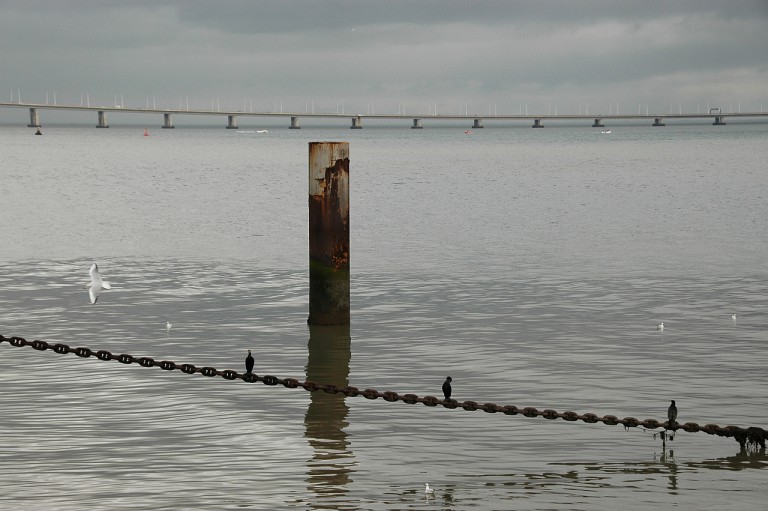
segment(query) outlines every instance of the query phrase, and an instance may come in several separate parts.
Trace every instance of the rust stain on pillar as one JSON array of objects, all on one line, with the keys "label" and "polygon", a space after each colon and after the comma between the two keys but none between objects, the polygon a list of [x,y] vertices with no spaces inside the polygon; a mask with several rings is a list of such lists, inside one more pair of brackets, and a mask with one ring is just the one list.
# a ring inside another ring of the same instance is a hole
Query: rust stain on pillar
[{"label": "rust stain on pillar", "polygon": [[314,325],[344,325],[350,323],[350,312],[349,263],[350,259],[349,228],[349,142],[311,142],[309,146],[309,262],[310,286],[308,323]]}]

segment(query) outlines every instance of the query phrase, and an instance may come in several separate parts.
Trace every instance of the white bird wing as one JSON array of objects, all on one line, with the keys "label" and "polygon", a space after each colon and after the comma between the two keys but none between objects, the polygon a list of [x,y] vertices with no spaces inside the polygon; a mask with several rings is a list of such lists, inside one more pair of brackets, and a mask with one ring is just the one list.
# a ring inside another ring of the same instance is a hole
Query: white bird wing
[{"label": "white bird wing", "polygon": [[99,293],[101,289],[100,287],[92,286],[90,286],[89,291],[90,300],[92,304],[95,304],[97,301]]},{"label": "white bird wing", "polygon": [[90,273],[92,287],[97,286],[101,286],[101,284],[102,280],[96,264],[94,263],[91,267],[89,271],[89,275]]},{"label": "white bird wing", "polygon": [[89,273],[91,278],[91,282],[89,286],[89,293],[90,299],[92,304],[95,304],[102,289],[111,289],[111,285],[107,282],[102,280],[101,276],[98,270],[97,264],[95,263],[90,267]]}]

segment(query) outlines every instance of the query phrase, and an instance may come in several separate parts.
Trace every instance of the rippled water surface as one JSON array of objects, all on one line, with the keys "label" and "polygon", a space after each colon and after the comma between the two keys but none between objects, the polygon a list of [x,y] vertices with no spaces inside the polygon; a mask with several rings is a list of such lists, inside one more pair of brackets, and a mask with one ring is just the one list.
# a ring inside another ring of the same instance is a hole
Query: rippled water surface
[{"label": "rippled water surface", "polygon": [[[212,128],[157,130],[142,138],[143,128],[50,127],[41,138],[21,127],[0,127],[2,209],[0,232],[0,333],[241,372],[247,348],[254,352],[257,373],[422,395],[440,395],[440,383],[451,374],[456,399],[663,420],[670,399],[677,400],[681,422],[768,427],[768,237],[767,125],[721,126],[616,126],[608,137],[586,127],[487,128],[468,135],[458,126],[413,130],[402,127],[271,129],[267,135]],[[0,509],[593,509],[597,508],[764,509],[768,458],[762,450],[741,450],[734,440],[681,431],[665,447],[650,430],[394,403],[232,381],[0,344]],[[351,153],[352,323],[348,329],[307,327],[307,142],[348,139]],[[114,286],[90,306],[85,285],[93,261]],[[437,490],[432,498],[423,493],[425,481]]]}]

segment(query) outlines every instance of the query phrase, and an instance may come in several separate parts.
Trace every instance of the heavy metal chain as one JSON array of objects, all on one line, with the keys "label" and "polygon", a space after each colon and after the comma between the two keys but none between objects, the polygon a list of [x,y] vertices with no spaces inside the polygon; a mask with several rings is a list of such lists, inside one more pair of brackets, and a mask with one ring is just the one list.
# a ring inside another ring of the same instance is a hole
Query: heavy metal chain
[{"label": "heavy metal chain", "polygon": [[380,391],[369,388],[361,391],[358,387],[350,386],[342,387],[330,384],[321,384],[311,381],[300,381],[294,378],[281,378],[271,375],[260,376],[254,373],[239,373],[232,369],[220,370],[213,367],[200,367],[190,364],[179,364],[167,360],[157,361],[150,357],[137,357],[127,354],[116,355],[106,350],[94,351],[87,347],[72,347],[59,343],[53,344],[40,340],[29,341],[20,337],[6,337],[0,334],[0,343],[6,342],[15,347],[29,346],[38,351],[51,350],[60,354],[72,353],[82,358],[94,357],[105,361],[114,360],[124,364],[138,364],[143,367],[159,367],[166,371],[179,370],[188,374],[198,373],[204,376],[211,377],[219,376],[227,380],[239,379],[249,383],[261,382],[269,386],[281,385],[287,388],[302,388],[309,392],[321,391],[331,394],[342,394],[347,397],[363,397],[370,400],[381,398],[389,402],[401,401],[408,404],[422,403],[426,406],[433,407],[440,405],[448,409],[460,408],[467,411],[482,410],[487,413],[501,413],[505,415],[522,415],[526,417],[541,417],[552,420],[559,418],[569,422],[580,421],[587,423],[596,423],[601,422],[606,425],[622,425],[628,428],[642,427],[648,429],[682,430],[688,432],[701,432],[717,436],[736,439],[742,447],[748,446],[759,446],[764,449],[768,432],[760,427],[743,428],[736,426],[721,426],[714,424],[700,425],[691,421],[683,424],[667,421],[661,422],[655,419],[640,420],[633,417],[619,418],[613,415],[599,416],[593,413],[580,414],[573,411],[558,412],[552,409],[539,410],[532,407],[519,408],[513,405],[500,405],[492,403],[480,404],[471,400],[460,402],[454,399],[439,399],[434,396],[419,397],[415,394],[401,394],[391,391]]}]

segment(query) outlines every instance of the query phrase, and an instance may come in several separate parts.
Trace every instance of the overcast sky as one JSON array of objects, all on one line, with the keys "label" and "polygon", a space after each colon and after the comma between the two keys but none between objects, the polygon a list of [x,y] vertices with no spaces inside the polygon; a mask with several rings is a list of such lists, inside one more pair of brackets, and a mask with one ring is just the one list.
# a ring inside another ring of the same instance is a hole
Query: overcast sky
[{"label": "overcast sky", "polygon": [[303,111],[313,103],[316,110],[335,111],[341,101],[347,113],[391,113],[436,110],[443,114],[488,112],[517,114],[526,104],[530,113],[577,113],[581,108],[608,113],[618,105],[622,113],[679,111],[693,112],[708,105],[747,111],[768,108],[768,0],[300,0],[135,1],[125,0],[0,0],[0,100],[8,101],[20,91],[24,102],[42,102],[55,91],[58,103],[78,104],[86,92],[92,104],[112,104],[116,96],[126,107],[145,106],[148,98],[162,108],[176,108],[189,97],[190,108],[210,108],[213,100],[223,109],[271,110],[281,103],[285,111]]}]

